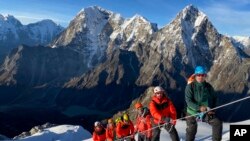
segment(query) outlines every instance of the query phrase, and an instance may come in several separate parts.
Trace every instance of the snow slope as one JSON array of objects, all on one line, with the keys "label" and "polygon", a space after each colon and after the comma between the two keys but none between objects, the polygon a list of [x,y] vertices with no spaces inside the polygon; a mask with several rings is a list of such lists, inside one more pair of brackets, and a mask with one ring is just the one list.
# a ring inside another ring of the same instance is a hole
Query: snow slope
[{"label": "snow slope", "polygon": [[[42,131],[22,139],[18,139],[21,141],[92,141],[91,134],[80,126],[66,125],[59,125],[61,126],[50,127],[52,128],[47,128]],[[196,135],[196,141],[212,141],[212,140],[211,136],[212,132],[211,126],[206,123],[198,122],[198,131]],[[223,134],[222,141],[229,141],[229,128],[230,124],[242,124],[247,125],[245,124],[250,124],[250,120],[234,123],[223,123]],[[176,127],[179,135],[181,139],[181,141],[185,141],[186,126],[186,122],[184,121],[178,121]],[[171,140],[168,133],[164,130],[162,130],[161,138],[160,136],[161,141],[166,141]]]},{"label": "snow slope", "polygon": [[59,125],[61,126],[57,126],[45,129],[41,132],[36,133],[31,136],[21,139],[18,140],[22,141],[80,141],[91,137],[91,134],[84,130],[81,126],[65,125]]},{"label": "snow slope", "polygon": [[230,38],[234,39],[234,42],[238,43],[237,42],[242,44],[244,47],[245,48],[249,48],[250,46],[250,37],[238,36],[234,36]]}]

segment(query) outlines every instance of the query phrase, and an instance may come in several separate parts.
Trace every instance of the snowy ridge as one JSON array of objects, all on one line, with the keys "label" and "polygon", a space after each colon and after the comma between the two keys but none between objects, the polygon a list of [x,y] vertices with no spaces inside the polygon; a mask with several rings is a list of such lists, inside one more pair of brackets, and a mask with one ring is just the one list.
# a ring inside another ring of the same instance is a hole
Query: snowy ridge
[{"label": "snowy ridge", "polygon": [[108,51],[118,47],[127,49],[128,44],[132,44],[135,42],[145,42],[147,36],[151,35],[156,30],[154,26],[147,20],[140,15],[136,15],[129,19],[125,20],[121,15],[101,8],[97,6],[93,6],[86,8],[82,9],[77,15],[70,23],[69,27],[58,37],[51,46],[54,48],[59,47],[67,47],[72,49],[85,55],[86,56],[85,60],[88,65],[88,68],[92,68],[96,63],[100,62]]},{"label": "snowy ridge", "polygon": [[[193,6],[194,5],[190,5],[183,9],[181,13],[181,20],[180,18],[182,25],[183,28],[192,40],[196,38],[197,32],[198,34],[199,29],[203,23],[207,18],[207,16],[202,12],[198,10],[199,9]],[[190,18],[192,19],[189,19]]]},{"label": "snowy ridge", "polygon": [[203,13],[199,11],[198,16],[196,19],[194,27],[195,26],[196,27],[201,25],[201,24],[205,19],[207,16]]},{"label": "snowy ridge", "polygon": [[233,42],[241,44],[242,45],[237,47],[244,48],[250,48],[250,37],[248,36],[234,36],[230,38],[234,41]]},{"label": "snowy ridge", "polygon": [[98,11],[103,12],[111,14],[109,15],[113,14],[113,12],[105,9],[99,6],[89,6],[91,7],[84,8],[79,11],[77,15],[84,13],[86,13],[88,11]]},{"label": "snowy ridge", "polygon": [[[123,19],[122,19],[120,15],[107,10],[105,10],[97,6],[93,6],[91,7],[85,8],[80,11],[75,18],[71,21],[69,26],[61,36],[57,39],[55,41],[52,45],[53,48],[64,46],[86,55],[85,61],[89,68],[93,67],[94,62],[99,62],[104,55],[105,51],[107,47],[109,34],[111,34],[110,31],[111,30],[117,27],[115,25],[119,25]],[[109,27],[111,26],[112,28]]]},{"label": "snowy ridge", "polygon": [[[108,20],[113,14],[112,12],[108,11],[96,6],[92,7],[86,8],[79,14],[79,18],[84,18],[82,19],[78,19],[84,22],[84,28],[87,28],[88,30],[87,35],[86,35],[90,42],[89,41],[88,46],[91,46],[90,50],[89,59],[92,60],[93,60],[94,55],[98,53],[96,52],[100,52],[102,54],[106,48],[105,49],[106,44],[106,41],[100,40],[100,35],[105,26],[108,22]],[[91,68],[92,66],[91,61],[88,62],[88,67]],[[97,57],[103,56],[103,55],[101,55]]]},{"label": "snowy ridge", "polygon": [[[126,43],[133,42],[144,42],[146,41],[146,37],[151,35],[158,30],[157,27],[145,18],[137,14],[132,17],[133,18],[126,19],[119,29],[115,30],[110,36],[111,41],[113,41],[117,40],[123,43],[125,47],[126,47]],[[129,47],[131,48],[126,48],[127,49],[131,51],[132,51],[134,46]],[[116,45],[118,46],[116,47],[123,48],[123,45]]]},{"label": "snowy ridge", "polygon": [[[176,41],[181,41],[183,40],[186,45],[191,47],[193,42],[197,36],[197,33],[201,30],[202,26],[203,25],[204,25],[208,18],[203,12],[199,11],[196,7],[192,5],[187,5],[189,6],[185,7],[182,11],[177,14],[177,18],[170,22],[171,23],[167,25],[163,28],[167,34],[172,34]],[[175,35],[180,35],[179,32],[181,32],[183,33],[185,37],[177,36]],[[164,40],[164,37],[162,37],[162,40]]]},{"label": "snowy ridge", "polygon": [[19,25],[17,26],[21,26],[21,23],[16,19],[12,16],[10,15],[4,16],[0,14],[0,40],[6,40],[7,38],[7,34],[8,34],[12,33],[13,34],[15,39],[16,39],[20,38],[18,36],[18,30],[16,26]]},{"label": "snowy ridge", "polygon": [[33,39],[42,42],[40,43],[45,43],[50,39],[51,39],[57,35],[59,30],[60,32],[62,29],[62,28],[51,20],[42,20],[42,21],[27,25],[26,28],[30,31],[29,36],[32,37],[33,37]]},{"label": "snowy ridge", "polygon": [[101,20],[106,17],[103,16],[105,16],[102,12],[106,13],[110,15],[111,15],[111,12],[106,11],[101,9],[101,8],[94,6],[96,7],[93,7],[85,8],[84,11],[82,11],[79,15],[80,20],[79,18],[80,21],[82,17],[83,19],[81,20],[84,20],[86,25],[84,26],[87,27],[88,27],[91,38],[95,38],[98,34],[99,33],[100,33],[104,26],[106,24],[108,20]]},{"label": "snowy ridge", "polygon": [[84,130],[81,126],[65,125],[59,125],[61,126],[57,126],[45,129],[43,131],[36,133],[31,136],[26,137],[21,139],[17,139],[17,140],[24,141],[49,141],[53,140],[60,141],[81,141],[83,140],[91,137],[91,134]]},{"label": "snowy ridge", "polygon": [[[63,30],[63,27],[54,23],[52,20],[44,20],[39,22],[33,23],[26,25],[22,25],[20,21],[15,18],[15,17],[10,15],[4,16],[0,14],[0,40],[4,45],[7,44],[6,46],[10,46],[8,44],[9,41],[16,43],[16,45],[22,44],[35,45],[40,44],[45,45],[49,43],[56,36]],[[13,39],[14,36],[14,41]]]}]

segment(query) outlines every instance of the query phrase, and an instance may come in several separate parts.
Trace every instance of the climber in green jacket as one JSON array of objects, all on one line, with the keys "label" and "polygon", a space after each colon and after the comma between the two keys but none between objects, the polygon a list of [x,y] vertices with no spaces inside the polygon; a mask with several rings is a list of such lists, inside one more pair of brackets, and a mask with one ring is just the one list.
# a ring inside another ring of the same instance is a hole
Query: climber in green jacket
[{"label": "climber in green jacket", "polygon": [[216,117],[215,112],[210,110],[211,109],[217,106],[217,96],[213,88],[210,84],[205,81],[205,79],[207,75],[205,68],[201,66],[198,66],[195,68],[195,72],[193,76],[194,77],[193,81],[189,81],[188,85],[186,86],[185,93],[185,99],[187,106],[187,115],[192,117],[187,118],[186,141],[194,141],[196,133],[197,133],[197,120],[209,123],[212,127],[212,135],[213,141],[219,141],[221,140],[222,132],[222,122]]}]

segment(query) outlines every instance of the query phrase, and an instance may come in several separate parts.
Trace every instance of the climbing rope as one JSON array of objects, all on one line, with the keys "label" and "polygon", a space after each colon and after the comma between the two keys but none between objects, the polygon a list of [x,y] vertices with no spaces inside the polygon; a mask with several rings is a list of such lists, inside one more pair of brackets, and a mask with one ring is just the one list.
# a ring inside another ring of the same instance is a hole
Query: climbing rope
[{"label": "climbing rope", "polygon": [[[250,98],[250,96],[249,96],[242,98],[228,103],[218,106],[208,110],[206,112],[202,112],[205,114],[211,111],[225,107],[235,103],[237,103]],[[138,132],[136,133],[144,133],[150,131],[154,129],[163,127],[167,125],[168,124],[170,123],[165,123],[160,125],[159,125],[144,131]],[[177,120],[172,120],[173,122],[179,120],[183,120],[187,118],[194,117],[200,114],[201,113],[196,113],[198,114],[192,114],[194,115],[186,116],[181,118],[175,119]],[[134,135],[130,135],[116,140],[114,141],[121,141],[132,138]]]}]

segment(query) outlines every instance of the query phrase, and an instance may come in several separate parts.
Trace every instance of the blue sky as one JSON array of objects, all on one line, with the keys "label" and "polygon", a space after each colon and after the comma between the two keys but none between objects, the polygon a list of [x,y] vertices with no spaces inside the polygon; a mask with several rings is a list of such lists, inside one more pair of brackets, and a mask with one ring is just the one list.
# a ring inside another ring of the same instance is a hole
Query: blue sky
[{"label": "blue sky", "polygon": [[0,0],[0,14],[5,15],[9,14],[14,16],[18,19],[24,24],[30,23],[44,19],[51,19],[63,26],[66,27],[70,21],[74,18],[77,13],[83,8],[96,5],[114,12],[119,13],[126,18],[132,17],[133,15],[138,14],[143,16],[152,22],[157,23],[161,27],[167,25],[170,21],[174,19],[178,12],[180,12],[186,5],[193,4],[206,14],[217,29],[220,33],[225,34],[232,36],[237,35],[246,36],[250,36],[250,0]]}]

